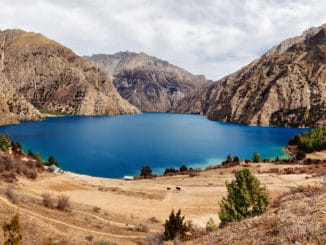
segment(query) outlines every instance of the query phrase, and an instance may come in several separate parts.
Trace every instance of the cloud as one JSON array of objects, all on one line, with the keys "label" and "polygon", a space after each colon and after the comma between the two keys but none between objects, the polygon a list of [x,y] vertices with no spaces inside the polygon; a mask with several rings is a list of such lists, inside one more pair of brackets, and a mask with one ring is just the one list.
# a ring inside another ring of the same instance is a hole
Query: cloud
[{"label": "cloud", "polygon": [[70,48],[80,55],[88,55],[96,53],[113,53],[126,50],[138,52],[142,51],[184,68],[195,74],[204,74],[209,78],[215,80],[240,68],[259,56],[268,49],[289,37],[299,35],[306,29],[312,26],[319,26],[325,22],[326,2],[318,0],[246,0],[242,1],[234,0],[149,0],[72,0],[68,1],[62,0],[53,1],[49,0],[1,0],[0,5],[0,29],[17,28],[42,33]]}]

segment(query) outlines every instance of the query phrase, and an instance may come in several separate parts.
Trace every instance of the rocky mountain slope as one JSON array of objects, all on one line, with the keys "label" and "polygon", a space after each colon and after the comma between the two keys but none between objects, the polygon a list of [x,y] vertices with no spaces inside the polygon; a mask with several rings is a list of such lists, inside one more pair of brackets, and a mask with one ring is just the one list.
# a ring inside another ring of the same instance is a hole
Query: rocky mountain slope
[{"label": "rocky mountain slope", "polygon": [[166,112],[170,110],[173,105],[187,94],[205,84],[207,81],[204,76],[195,76],[181,68],[172,65],[165,61],[149,56],[144,53],[121,52],[111,55],[97,54],[86,58],[101,69],[109,73],[112,77],[113,82],[120,94],[132,104],[142,111],[155,111]]},{"label": "rocky mountain slope", "polygon": [[[126,101],[119,95],[108,76],[90,63],[75,54],[69,49],[52,40],[51,40],[40,34],[18,30],[6,30],[0,32],[1,55],[0,64],[1,84],[5,83],[9,84],[10,89],[6,86],[0,86],[0,95],[6,103],[1,107],[3,115],[10,115],[5,111],[11,112],[10,116],[16,117],[15,121],[29,119],[36,119],[40,118],[39,109],[63,113],[81,115],[100,115],[107,114],[112,115],[138,113],[137,109]],[[13,123],[9,119],[1,123]],[[7,103],[9,108],[5,108]],[[22,104],[20,100],[25,101]]]},{"label": "rocky mountain slope", "polygon": [[252,125],[304,127],[314,127],[326,124],[326,25],[316,28],[312,28],[304,32],[301,36],[288,39],[270,50],[261,57],[238,71],[223,78],[215,84],[202,88],[181,100],[172,110],[179,112],[194,113],[206,113],[209,119],[234,122]]}]

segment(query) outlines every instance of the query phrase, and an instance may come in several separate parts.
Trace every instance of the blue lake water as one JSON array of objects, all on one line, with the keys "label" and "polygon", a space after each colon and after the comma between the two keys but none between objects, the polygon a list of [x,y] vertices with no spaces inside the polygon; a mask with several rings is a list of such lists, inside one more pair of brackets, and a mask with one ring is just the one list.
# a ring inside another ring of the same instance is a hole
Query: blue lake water
[{"label": "blue lake water", "polygon": [[35,152],[40,152],[45,160],[50,155],[54,155],[62,169],[88,175],[117,178],[127,175],[135,175],[139,173],[142,166],[149,165],[157,173],[162,173],[166,167],[179,167],[184,164],[190,167],[205,167],[223,161],[228,154],[237,155],[242,159],[251,159],[254,151],[258,151],[264,159],[278,156],[285,157],[281,147],[286,145],[291,136],[305,129],[254,127],[210,121],[205,116],[158,113],[144,113],[139,115],[130,115],[107,117],[80,117],[76,116],[58,117],[51,117],[43,121],[35,122],[25,122],[15,125],[0,127],[0,132],[9,134],[12,140],[21,142],[25,150],[31,149]]}]

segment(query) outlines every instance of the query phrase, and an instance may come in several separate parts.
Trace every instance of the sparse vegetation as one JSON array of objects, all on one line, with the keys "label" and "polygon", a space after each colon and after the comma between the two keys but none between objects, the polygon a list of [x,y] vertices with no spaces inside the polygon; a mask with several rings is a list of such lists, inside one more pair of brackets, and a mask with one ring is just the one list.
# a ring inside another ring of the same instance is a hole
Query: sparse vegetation
[{"label": "sparse vegetation", "polygon": [[9,223],[5,222],[4,222],[2,227],[4,235],[5,240],[4,245],[17,245],[21,244],[22,239],[22,235],[20,233],[19,214],[17,213],[18,214],[14,215]]},{"label": "sparse vegetation", "polygon": [[309,133],[307,132],[303,132],[302,134],[298,134],[292,137],[289,141],[289,145],[295,145],[301,150],[307,153],[314,152],[312,151],[317,151],[326,150],[326,127],[322,127],[320,128],[312,129]]},{"label": "sparse vegetation", "polygon": [[206,231],[210,232],[216,230],[217,228],[217,226],[213,219],[214,218],[210,218],[207,223],[206,226]]},{"label": "sparse vegetation", "polygon": [[57,202],[56,207],[58,210],[65,211],[69,211],[71,206],[70,204],[69,197],[65,195],[59,195],[57,198]]},{"label": "sparse vegetation", "polygon": [[186,224],[184,221],[184,216],[181,216],[181,210],[178,210],[178,211],[175,215],[174,210],[172,210],[168,220],[167,219],[164,225],[165,230],[164,233],[164,240],[173,240],[177,238],[184,239],[186,234],[187,229],[188,229]]},{"label": "sparse vegetation", "polygon": [[269,192],[267,191],[265,187],[261,187],[258,179],[253,175],[251,173],[249,169],[244,169],[235,172],[236,179],[230,183],[226,183],[228,193],[227,198],[223,197],[220,203],[220,208],[219,215],[221,222],[222,227],[228,223],[234,221],[239,221],[246,217],[249,217],[261,214],[265,211],[269,202],[270,198]]},{"label": "sparse vegetation", "polygon": [[52,209],[55,207],[55,200],[52,195],[53,194],[48,193],[44,193],[40,196],[42,197],[42,202],[45,207]]},{"label": "sparse vegetation", "polygon": [[5,135],[0,133],[0,149],[3,151],[7,152],[9,149],[11,145],[10,139],[8,135]]}]

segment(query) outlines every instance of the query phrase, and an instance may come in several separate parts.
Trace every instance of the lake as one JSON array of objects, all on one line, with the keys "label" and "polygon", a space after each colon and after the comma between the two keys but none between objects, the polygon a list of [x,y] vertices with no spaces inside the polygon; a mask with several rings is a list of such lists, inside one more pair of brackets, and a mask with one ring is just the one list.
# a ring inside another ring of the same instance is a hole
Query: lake
[{"label": "lake", "polygon": [[198,115],[169,114],[165,113],[144,113],[137,115],[109,116],[87,117],[78,116],[50,117],[43,121],[33,122],[23,122],[17,125],[13,125],[0,127],[0,131],[10,135],[12,140],[21,142],[25,150],[31,149],[35,152],[40,152],[43,158],[47,159],[49,155],[54,155],[62,169],[78,173],[102,177],[120,178],[126,175],[135,175],[140,173],[140,169],[146,165],[150,165],[155,173],[162,173],[166,167],[179,167],[184,164],[194,168],[201,168],[218,163],[226,159],[227,154],[236,155],[243,159],[252,159],[252,155],[256,151],[260,153],[262,158],[285,157],[282,147],[287,144],[290,137],[297,133],[301,133],[304,129],[269,127],[252,127],[235,124],[210,121],[204,116]]}]

